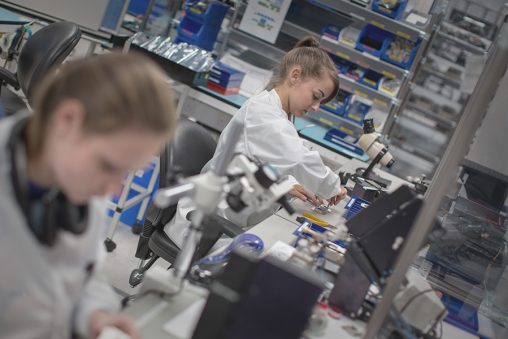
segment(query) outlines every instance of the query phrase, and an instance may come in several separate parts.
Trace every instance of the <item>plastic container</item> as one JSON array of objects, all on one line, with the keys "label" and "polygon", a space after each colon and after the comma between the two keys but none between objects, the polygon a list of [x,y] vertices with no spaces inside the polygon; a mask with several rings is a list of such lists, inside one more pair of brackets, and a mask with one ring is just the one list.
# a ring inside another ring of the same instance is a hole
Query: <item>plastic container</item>
[{"label": "plastic container", "polygon": [[379,13],[383,15],[397,20],[401,18],[407,5],[408,1],[406,0],[398,0],[396,4],[392,7],[388,6],[388,7],[383,5],[384,2],[390,2],[392,1],[374,0],[372,4],[372,10]]},{"label": "plastic container", "polygon": [[368,114],[371,108],[372,107],[358,100],[352,100],[344,116],[346,119],[354,122],[360,125],[362,125],[366,115]]},{"label": "plastic container", "polygon": [[389,42],[389,38],[393,38],[393,34],[375,26],[371,25],[366,25],[360,33],[357,39],[355,48],[373,55],[379,57],[383,54],[388,46]]},{"label": "plastic container", "polygon": [[207,4],[199,1],[196,5],[192,6],[188,6],[185,11],[187,18],[206,26],[220,26],[224,17],[229,9],[229,6],[222,2],[216,1]]},{"label": "plastic container", "polygon": [[421,41],[419,38],[416,42],[396,36],[391,36],[387,41],[387,46],[385,50],[381,56],[381,59],[405,69],[409,69],[411,66],[415,57]]},{"label": "plastic container", "polygon": [[339,37],[339,41],[343,43],[352,47],[356,47],[356,42],[361,32],[362,31],[358,28],[350,26],[347,26],[340,31]]},{"label": "plastic container", "polygon": [[227,95],[238,94],[240,90],[240,87],[224,87],[217,84],[211,81],[206,82],[206,87],[214,91],[223,95]]},{"label": "plastic container", "polygon": [[379,83],[378,90],[383,93],[390,95],[394,97],[396,96],[399,90],[401,85],[401,81],[400,79],[387,77],[386,76],[382,78],[381,79]]},{"label": "plastic container", "polygon": [[340,116],[343,116],[349,103],[351,97],[351,93],[343,90],[339,90],[337,96],[327,103],[320,106],[325,110]]},{"label": "plastic container", "polygon": [[363,155],[364,151],[359,147],[356,144],[358,137],[356,137],[338,129],[332,128],[325,134],[324,139],[346,149],[359,155]]},{"label": "plastic container", "polygon": [[220,2],[204,3],[199,1],[196,5],[186,7],[186,14],[178,26],[177,31],[177,35],[175,38],[175,43],[182,42],[186,42],[193,45],[201,47],[203,49],[210,51],[212,50],[223,20],[230,6]]},{"label": "plastic container", "polygon": [[216,38],[220,29],[220,25],[216,27],[203,25],[192,20],[190,20],[187,16],[182,19],[180,24],[177,29],[177,35],[175,38],[175,43],[184,42],[194,45],[206,50],[211,51],[215,43]]},{"label": "plastic container", "polygon": [[243,80],[245,73],[240,71],[225,64],[220,62],[216,62],[212,68],[209,74],[209,81],[213,82],[223,87],[240,87],[240,85]]},{"label": "plastic container", "polygon": [[348,70],[352,67],[353,64],[350,62],[337,56],[333,56],[332,54],[333,59],[335,62],[336,67],[339,73],[343,74],[347,74]]},{"label": "plastic container", "polygon": [[335,41],[338,41],[339,39],[340,32],[340,28],[334,25],[327,25],[322,29],[322,33],[321,31],[322,36],[326,37]]},{"label": "plastic container", "polygon": [[364,77],[366,70],[362,67],[359,66],[355,64],[351,64],[345,75],[349,78],[355,80],[353,81],[358,81]]},{"label": "plastic container", "polygon": [[374,71],[370,70],[366,70],[362,78],[359,79],[359,82],[365,85],[374,89],[378,89],[379,83],[381,79],[383,76],[380,74]]}]

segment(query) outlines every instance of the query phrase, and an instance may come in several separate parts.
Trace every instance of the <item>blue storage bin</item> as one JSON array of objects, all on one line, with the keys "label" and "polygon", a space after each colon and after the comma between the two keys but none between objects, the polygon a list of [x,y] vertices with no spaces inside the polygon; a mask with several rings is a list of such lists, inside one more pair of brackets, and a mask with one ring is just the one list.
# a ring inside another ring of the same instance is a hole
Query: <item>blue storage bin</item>
[{"label": "blue storage bin", "polygon": [[380,0],[374,0],[372,4],[372,10],[381,14],[388,17],[395,19],[400,19],[402,16],[407,5],[408,1],[406,0],[399,0],[397,6],[392,9],[387,8],[379,4]]},{"label": "blue storage bin", "polygon": [[330,112],[340,116],[343,116],[344,112],[345,112],[348,105],[351,97],[351,93],[343,90],[339,90],[339,92],[336,97],[335,96],[332,100],[325,104],[321,105],[321,109],[322,108]]},{"label": "blue storage bin", "polygon": [[346,149],[354,153],[359,155],[363,155],[364,151],[359,147],[356,144],[358,137],[356,137],[338,129],[332,128],[325,134],[324,139],[328,141]]},{"label": "blue storage bin", "polygon": [[388,39],[394,35],[389,32],[377,27],[373,25],[366,25],[360,33],[356,42],[356,46],[355,48],[361,51],[364,51],[375,56],[379,57],[383,54],[387,47],[389,42]]},{"label": "blue storage bin", "polygon": [[177,29],[177,35],[175,38],[175,43],[184,42],[197,46],[205,50],[211,51],[215,43],[216,38],[220,29],[220,26],[215,27],[211,26],[206,26],[194,21],[190,19],[185,16],[182,20],[180,24]]},{"label": "blue storage bin", "polygon": [[[421,42],[420,38],[415,42],[397,36],[393,36],[388,39],[386,48],[382,55],[381,54],[381,59],[398,66],[405,69],[409,69],[410,68],[415,57]],[[413,45],[413,47],[408,54],[407,58],[404,60],[398,60],[390,55],[390,49],[393,44],[402,44]]]},{"label": "blue storage bin", "polygon": [[355,101],[351,102],[344,116],[345,118],[358,124],[362,126],[366,115],[369,113],[371,106],[359,101]]},{"label": "blue storage bin", "polygon": [[322,36],[325,36],[333,40],[337,41],[339,40],[340,28],[334,25],[328,25],[324,27],[321,32]]},{"label": "blue storage bin", "polygon": [[359,79],[359,82],[367,86],[377,90],[379,85],[379,83],[383,75],[374,71],[370,70],[366,70],[366,71],[361,79]]},{"label": "blue storage bin", "polygon": [[229,6],[221,2],[216,1],[207,4],[199,3],[193,6],[188,6],[185,11],[187,18],[206,26],[220,26],[224,17],[229,9]]},{"label": "blue storage bin", "polygon": [[209,81],[213,82],[223,87],[239,87],[245,75],[245,73],[238,70],[220,62],[216,62],[213,67],[209,73]]}]

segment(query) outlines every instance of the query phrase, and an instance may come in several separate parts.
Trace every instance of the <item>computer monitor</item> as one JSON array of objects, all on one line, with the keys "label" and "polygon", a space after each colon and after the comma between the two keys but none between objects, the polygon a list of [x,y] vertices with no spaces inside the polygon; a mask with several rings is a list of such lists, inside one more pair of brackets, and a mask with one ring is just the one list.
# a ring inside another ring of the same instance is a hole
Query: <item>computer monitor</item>
[{"label": "computer monitor", "polygon": [[231,258],[222,277],[212,284],[210,294],[197,326],[191,339],[299,339],[304,329],[323,288],[322,282],[311,272],[273,258],[267,257],[261,260],[255,259],[244,253],[236,252]]},{"label": "computer monitor", "polygon": [[345,260],[338,273],[329,300],[330,304],[340,308],[347,314],[355,314],[360,308],[366,296],[371,283],[382,285],[386,277],[390,275],[392,268],[406,238],[423,203],[422,197],[406,186],[401,186],[397,190],[378,199],[371,205],[351,219],[346,224],[350,232],[354,235],[355,239],[351,242],[346,255]]}]

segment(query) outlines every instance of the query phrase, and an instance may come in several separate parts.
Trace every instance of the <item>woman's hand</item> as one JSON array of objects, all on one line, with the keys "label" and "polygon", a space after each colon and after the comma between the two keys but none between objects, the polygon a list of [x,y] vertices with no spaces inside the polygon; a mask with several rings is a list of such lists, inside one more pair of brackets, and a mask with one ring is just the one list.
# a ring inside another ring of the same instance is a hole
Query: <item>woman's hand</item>
[{"label": "woman's hand", "polygon": [[330,205],[336,205],[347,196],[347,190],[342,186],[340,186],[339,194],[327,200]]},{"label": "woman's hand", "polygon": [[289,193],[290,195],[299,199],[303,201],[309,201],[313,204],[317,206],[321,204],[322,200],[317,196],[312,193],[308,192],[302,185],[296,184],[295,184],[292,189]]},{"label": "woman's hand", "polygon": [[107,327],[115,327],[128,335],[133,339],[139,339],[140,337],[139,333],[132,318],[126,315],[122,314],[117,314],[102,310],[98,310],[91,313],[89,322],[90,328],[91,338],[97,338],[100,334],[103,329]]}]

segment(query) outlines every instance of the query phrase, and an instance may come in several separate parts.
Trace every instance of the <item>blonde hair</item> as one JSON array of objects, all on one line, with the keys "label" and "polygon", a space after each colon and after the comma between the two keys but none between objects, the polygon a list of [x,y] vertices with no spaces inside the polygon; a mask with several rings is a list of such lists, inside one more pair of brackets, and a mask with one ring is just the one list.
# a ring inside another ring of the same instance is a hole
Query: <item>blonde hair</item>
[{"label": "blonde hair", "polygon": [[313,78],[314,79],[321,79],[326,75],[330,76],[334,84],[334,89],[330,96],[324,99],[323,103],[328,102],[336,96],[339,89],[339,81],[338,72],[333,61],[328,54],[319,47],[319,41],[310,36],[302,39],[296,44],[294,48],[285,55],[278,66],[274,70],[273,75],[267,87],[270,90],[281,85],[286,81],[290,71],[295,66],[300,66],[301,70],[301,75],[303,79]]},{"label": "blonde hair", "polygon": [[69,62],[47,76],[35,94],[33,107],[34,113],[30,120],[28,128],[29,152],[33,155],[39,154],[42,150],[45,138],[48,132],[48,124],[54,111],[62,101],[69,99],[78,100],[83,106],[86,113],[83,123],[83,131],[87,133],[106,134],[129,127],[136,126],[157,134],[167,135],[168,139],[172,134],[177,121],[172,91],[162,70],[150,60],[140,55],[111,53]]}]

